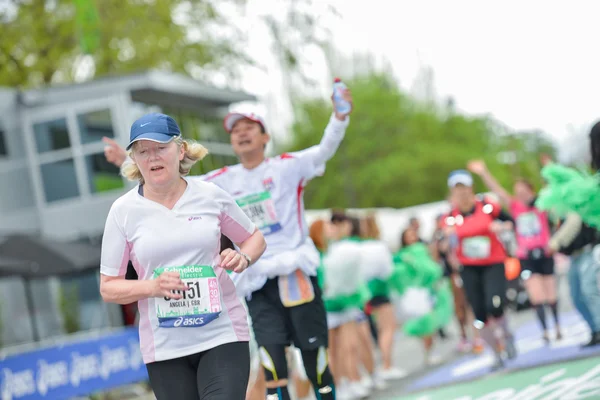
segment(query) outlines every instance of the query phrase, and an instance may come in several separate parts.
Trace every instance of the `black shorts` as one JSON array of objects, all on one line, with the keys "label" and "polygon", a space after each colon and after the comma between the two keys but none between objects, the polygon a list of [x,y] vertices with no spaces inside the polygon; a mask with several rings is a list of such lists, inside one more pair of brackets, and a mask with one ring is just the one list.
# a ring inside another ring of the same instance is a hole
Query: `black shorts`
[{"label": "black shorts", "polygon": [[206,351],[178,358],[146,364],[150,383],[157,400],[200,400],[204,399],[219,400],[245,399],[250,371],[250,355],[248,342],[236,342],[225,344]]},{"label": "black shorts", "polygon": [[382,295],[379,295],[372,297],[370,301],[369,302],[372,307],[376,307],[391,303],[391,302],[388,296]]},{"label": "black shorts", "polygon": [[251,298],[247,303],[252,321],[252,326],[258,346],[275,345],[288,345],[292,343],[301,350],[312,350],[328,346],[328,330],[326,313],[320,288],[316,277],[310,277],[314,290],[315,298],[309,303],[291,307],[285,307],[280,300],[278,278],[269,279],[261,289],[253,293]]},{"label": "black shorts", "polygon": [[505,269],[504,264],[495,264],[484,266],[463,266],[461,273],[461,277],[463,281],[463,287],[468,301],[475,315],[476,319],[483,322],[487,321],[488,317],[501,317],[504,313],[504,309],[506,302],[507,281],[505,275]]},{"label": "black shorts", "polygon": [[528,270],[533,274],[550,275],[554,275],[554,259],[550,257],[545,257],[538,259],[532,259],[520,260],[522,270]]}]

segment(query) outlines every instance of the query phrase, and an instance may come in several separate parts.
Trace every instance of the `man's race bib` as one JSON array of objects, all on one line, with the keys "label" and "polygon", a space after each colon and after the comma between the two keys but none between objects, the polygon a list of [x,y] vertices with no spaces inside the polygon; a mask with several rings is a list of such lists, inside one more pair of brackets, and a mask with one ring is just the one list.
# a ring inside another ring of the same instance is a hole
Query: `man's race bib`
[{"label": "man's race bib", "polygon": [[491,251],[491,242],[489,237],[481,236],[472,237],[463,239],[462,244],[462,255],[468,258],[479,259],[489,258]]},{"label": "man's race bib", "polygon": [[167,297],[155,298],[155,307],[160,327],[170,328],[177,327],[196,327],[203,326],[218,318],[221,312],[221,301],[220,290],[217,278],[212,267],[195,265],[187,266],[157,268],[154,272],[154,279],[158,278],[163,272],[178,272],[184,283],[190,288],[186,291],[172,291],[183,296],[178,300]]},{"label": "man's race bib", "polygon": [[516,219],[516,227],[517,231],[521,236],[526,237],[535,236],[540,234],[542,228],[538,217],[535,212],[527,212],[519,215]]},{"label": "man's race bib", "polygon": [[264,235],[268,235],[283,229],[278,219],[273,200],[269,191],[246,196],[236,200],[238,205],[261,231]]}]

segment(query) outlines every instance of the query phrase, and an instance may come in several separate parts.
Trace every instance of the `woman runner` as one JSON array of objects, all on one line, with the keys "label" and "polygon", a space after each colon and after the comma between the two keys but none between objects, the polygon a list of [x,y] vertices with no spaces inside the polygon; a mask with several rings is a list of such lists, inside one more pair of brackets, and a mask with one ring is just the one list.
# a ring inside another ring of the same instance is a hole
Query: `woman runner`
[{"label": "woman runner", "polygon": [[[140,312],[140,345],[152,388],[158,400],[176,399],[195,400],[201,399],[220,400],[243,399],[246,393],[250,365],[247,315],[226,270],[241,272],[262,255],[266,246],[263,236],[230,195],[212,184],[199,182],[189,183],[184,177],[195,163],[208,153],[203,146],[182,139],[180,129],[172,118],[163,114],[148,114],[133,123],[131,128],[129,145],[131,162],[124,165],[122,171],[124,176],[139,183],[136,187],[115,201],[108,214],[102,245],[100,290],[104,301],[125,304],[137,301]],[[219,254],[221,232],[239,246],[240,252],[228,249]],[[139,280],[125,280],[127,265],[130,258],[138,274]]]},{"label": "woman runner", "polygon": [[516,223],[515,231],[518,245],[517,254],[523,270],[528,272],[521,274],[531,303],[535,309],[543,332],[543,339],[548,343],[550,339],[548,333],[545,311],[546,305],[551,309],[555,324],[556,338],[559,341],[562,337],[559,324],[557,298],[556,279],[554,273],[554,262],[552,250],[549,246],[551,229],[547,213],[535,207],[537,196],[532,184],[524,179],[516,180],[513,188],[514,196],[510,195],[498,182],[490,172],[482,160],[470,161],[468,167],[470,171],[480,176],[489,189],[493,191],[500,199],[504,206],[508,208],[512,217]]}]

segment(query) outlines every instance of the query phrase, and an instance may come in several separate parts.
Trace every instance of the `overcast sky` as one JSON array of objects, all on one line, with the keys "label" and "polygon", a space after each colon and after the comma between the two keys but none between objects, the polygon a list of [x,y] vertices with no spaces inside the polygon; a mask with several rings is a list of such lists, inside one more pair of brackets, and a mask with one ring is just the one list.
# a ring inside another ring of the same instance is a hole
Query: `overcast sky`
[{"label": "overcast sky", "polygon": [[[571,1],[509,0],[498,2],[475,0],[416,0],[412,1],[368,0],[314,0],[322,10],[328,3],[335,6],[342,17],[321,20],[334,32],[334,43],[346,54],[370,52],[390,61],[403,88],[411,89],[420,66],[427,65],[433,68],[436,95],[440,98],[452,96],[460,110],[474,114],[490,113],[513,129],[542,129],[563,145],[572,136],[572,132],[585,132],[593,121],[600,118],[600,53],[598,43],[600,1]],[[281,78],[274,63],[270,62],[271,52],[265,31],[254,25],[250,31],[250,48],[270,67],[266,72],[251,72],[252,82],[245,87],[260,94],[265,104],[261,109],[281,134],[290,118],[281,103]],[[249,0],[248,17],[282,11],[277,0]],[[324,64],[316,58],[312,68],[319,79],[325,78]],[[574,146],[563,146],[565,158],[578,149]]]}]

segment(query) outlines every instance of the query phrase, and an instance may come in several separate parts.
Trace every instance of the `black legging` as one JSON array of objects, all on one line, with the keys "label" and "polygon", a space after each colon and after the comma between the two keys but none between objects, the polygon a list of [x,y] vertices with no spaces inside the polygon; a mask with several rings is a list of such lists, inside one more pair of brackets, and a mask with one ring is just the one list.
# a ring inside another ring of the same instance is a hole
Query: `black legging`
[{"label": "black legging", "polygon": [[174,359],[150,363],[146,365],[148,371],[150,383],[157,400],[245,400],[250,370],[249,342],[235,342],[222,345],[206,351]]},{"label": "black legging", "polygon": [[482,322],[487,322],[488,317],[498,318],[503,316],[506,302],[506,294],[507,282],[505,276],[505,269],[504,264],[492,264],[494,265],[470,266],[464,266],[461,273],[461,277],[463,281],[465,293],[476,319]]}]

